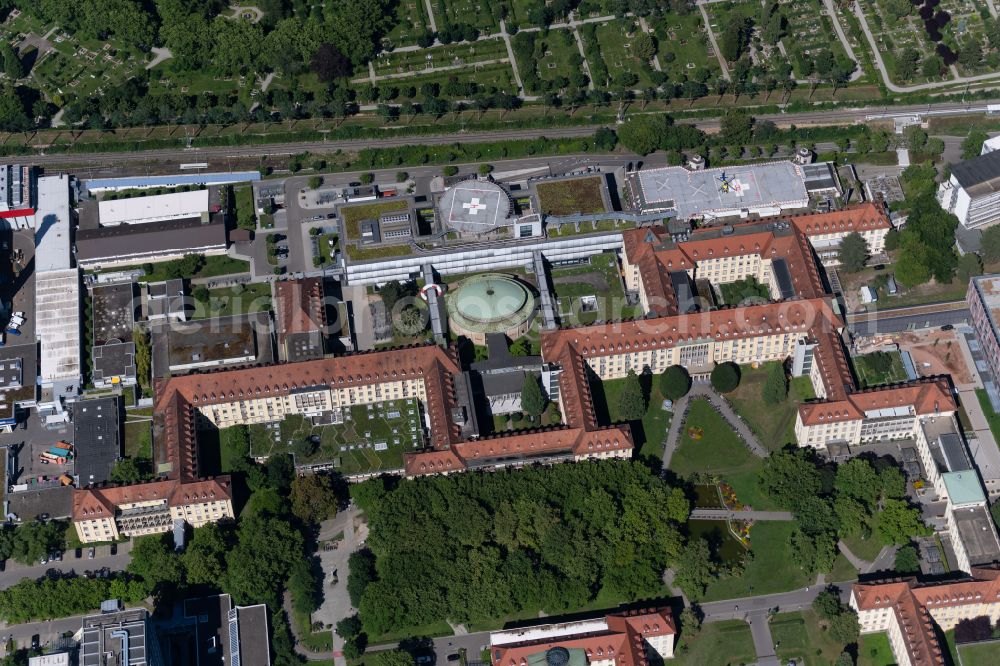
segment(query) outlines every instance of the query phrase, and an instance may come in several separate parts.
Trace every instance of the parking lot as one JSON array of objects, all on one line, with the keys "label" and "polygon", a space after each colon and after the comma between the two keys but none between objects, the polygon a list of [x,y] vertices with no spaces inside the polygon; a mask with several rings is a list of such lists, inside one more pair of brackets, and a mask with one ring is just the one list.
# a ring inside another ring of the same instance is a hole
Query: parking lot
[{"label": "parking lot", "polygon": [[34,294],[34,237],[31,230],[18,230],[0,234],[0,244],[9,243],[12,261],[10,266],[5,265],[0,268],[0,284],[4,309],[2,323],[6,324],[12,312],[24,312],[26,321],[20,328],[20,335],[5,334],[7,345],[22,344],[34,344],[35,338],[34,315],[35,311]]},{"label": "parking lot", "polygon": [[36,414],[32,411],[21,425],[11,433],[0,433],[0,445],[7,445],[17,451],[16,457],[17,467],[12,476],[15,483],[26,483],[29,479],[41,476],[56,477],[65,472],[73,473],[72,461],[63,466],[54,463],[44,464],[39,461],[39,455],[57,441],[73,442],[73,430],[69,423],[55,429],[46,429]]}]

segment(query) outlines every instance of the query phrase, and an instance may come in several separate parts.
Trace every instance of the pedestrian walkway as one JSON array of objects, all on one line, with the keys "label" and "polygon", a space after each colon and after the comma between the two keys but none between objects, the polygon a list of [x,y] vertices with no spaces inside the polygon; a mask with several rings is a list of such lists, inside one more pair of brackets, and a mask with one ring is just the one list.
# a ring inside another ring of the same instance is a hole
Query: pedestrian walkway
[{"label": "pedestrian walkway", "polygon": [[789,521],[794,520],[792,513],[785,511],[731,511],[727,509],[715,509],[697,508],[692,510],[690,515],[690,519],[695,520],[720,520],[724,519],[737,520],[776,521]]}]

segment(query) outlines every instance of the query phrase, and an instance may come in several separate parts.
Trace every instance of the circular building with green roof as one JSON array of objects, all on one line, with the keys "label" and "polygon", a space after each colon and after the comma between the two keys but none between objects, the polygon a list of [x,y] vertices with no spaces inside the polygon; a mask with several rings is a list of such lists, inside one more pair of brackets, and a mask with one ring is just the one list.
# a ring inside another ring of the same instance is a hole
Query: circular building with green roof
[{"label": "circular building with green roof", "polygon": [[536,300],[530,289],[526,285],[511,277],[499,274],[482,274],[465,279],[458,288],[446,297],[450,328],[457,335],[463,335],[478,345],[484,345],[487,333],[503,333],[512,339],[520,337],[528,332],[536,306]]}]

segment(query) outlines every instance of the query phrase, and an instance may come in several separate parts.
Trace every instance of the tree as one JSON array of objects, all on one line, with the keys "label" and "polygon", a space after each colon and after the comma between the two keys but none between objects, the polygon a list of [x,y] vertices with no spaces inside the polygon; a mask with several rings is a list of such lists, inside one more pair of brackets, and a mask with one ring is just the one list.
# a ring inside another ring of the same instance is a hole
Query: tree
[{"label": "tree", "polygon": [[372,660],[375,666],[415,666],[415,661],[413,655],[403,650],[385,650],[376,653]]},{"label": "tree", "polygon": [[315,190],[322,186],[323,182],[323,177],[316,175],[310,177],[308,181],[308,185],[309,189]]},{"label": "tree", "polygon": [[44,521],[35,520],[21,525],[16,528],[10,543],[10,557],[21,564],[34,565],[43,557],[55,551],[62,551],[65,547],[65,538],[66,524],[60,521]]},{"label": "tree", "polygon": [[730,362],[726,362],[717,365],[713,368],[710,378],[713,388],[720,393],[727,393],[733,391],[738,387],[740,380],[740,372],[738,366]]},{"label": "tree", "polygon": [[806,454],[803,450],[773,452],[764,462],[758,481],[759,488],[771,497],[783,508],[794,510],[808,498],[818,495],[822,486],[820,474],[813,462],[806,458]]},{"label": "tree", "polygon": [[645,32],[639,32],[632,38],[631,43],[632,53],[643,62],[649,62],[656,55],[657,47],[656,40],[649,34]]},{"label": "tree", "polygon": [[226,556],[235,541],[235,524],[231,521],[227,520],[208,524],[196,529],[181,558],[183,563],[187,582],[192,585],[218,586],[226,571]]},{"label": "tree", "polygon": [[957,269],[957,275],[961,283],[969,283],[973,277],[982,275],[983,271],[983,266],[981,258],[976,254],[972,252],[967,252],[959,258]]},{"label": "tree", "polygon": [[879,494],[880,484],[875,470],[867,460],[860,458],[854,458],[838,466],[834,485],[838,492],[861,502],[872,509]]},{"label": "tree", "polygon": [[918,573],[920,570],[920,563],[918,554],[916,548],[912,545],[905,545],[896,552],[895,561],[895,571],[903,574]]},{"label": "tree", "polygon": [[450,177],[454,176],[459,172],[458,167],[451,165],[446,165],[442,170],[443,175],[446,177]]},{"label": "tree", "polygon": [[691,538],[681,551],[676,561],[674,582],[690,597],[695,598],[702,596],[707,586],[714,578],[717,572],[717,566],[713,560],[708,542],[702,537]]},{"label": "tree", "polygon": [[349,556],[348,565],[349,575],[347,585],[347,589],[352,606],[356,608],[360,605],[362,596],[367,587],[377,579],[375,567],[375,557],[370,550],[364,549],[354,552]]},{"label": "tree", "polygon": [[374,182],[374,174],[370,172],[366,172],[359,175],[359,180],[363,185],[368,185]]},{"label": "tree", "polygon": [[848,652],[844,651],[839,655],[837,659],[834,663],[834,666],[855,666],[855,661],[853,656]]},{"label": "tree", "polygon": [[289,498],[293,515],[306,524],[317,524],[336,515],[338,499],[335,491],[332,477],[326,474],[310,474],[293,477]]},{"label": "tree", "polygon": [[687,371],[683,366],[677,365],[672,365],[660,376],[660,385],[663,395],[670,400],[675,401],[687,394],[691,387],[691,379]]},{"label": "tree", "polygon": [[618,401],[618,408],[621,418],[627,421],[634,421],[641,420],[646,413],[647,405],[647,401],[637,374],[630,368],[624,382],[624,386]]},{"label": "tree", "polygon": [[993,262],[1000,260],[1000,226],[993,226],[984,230],[981,237],[981,250],[986,261]]},{"label": "tree", "polygon": [[734,14],[723,31],[719,41],[720,52],[727,61],[732,62],[737,61],[740,57],[749,40],[749,35],[750,29],[749,20]]},{"label": "tree", "polygon": [[842,606],[837,589],[832,587],[820,592],[815,598],[812,603],[812,609],[823,618],[828,620],[834,618],[842,612]]},{"label": "tree", "polygon": [[185,570],[181,559],[174,550],[172,535],[168,533],[137,537],[130,553],[131,559],[126,569],[130,572],[140,577],[146,585],[148,592],[152,593],[162,589],[174,589],[183,587]]},{"label": "tree", "polygon": [[2,61],[4,72],[11,82],[15,82],[24,76],[24,72],[23,65],[18,55],[8,41],[4,40],[0,44],[0,61]]},{"label": "tree", "polygon": [[869,255],[868,248],[868,244],[859,232],[851,232],[842,239],[838,251],[838,258],[845,271],[852,273],[860,272],[865,266]]},{"label": "tree", "polygon": [[973,129],[961,143],[961,148],[962,152],[961,157],[964,161],[981,155],[983,143],[989,138],[987,133],[981,130]]},{"label": "tree", "polygon": [[721,119],[720,136],[722,142],[728,145],[743,146],[752,142],[753,135],[754,118],[743,108],[729,108]]},{"label": "tree", "polygon": [[237,544],[230,550],[226,559],[227,569],[223,579],[223,588],[230,592],[238,604],[266,603],[275,607],[280,607],[280,592],[284,587],[293,563],[301,559],[304,546],[302,535],[288,524],[285,519],[258,515],[244,516],[240,520]]},{"label": "tree", "polygon": [[138,465],[136,463],[135,459],[128,457],[116,461],[110,475],[111,481],[118,484],[127,485],[138,483],[143,477]]},{"label": "tree", "polygon": [[920,509],[911,506],[904,500],[888,499],[883,502],[883,506],[877,517],[877,531],[883,542],[888,545],[908,543],[912,537],[929,534],[930,530],[921,521]]},{"label": "tree", "polygon": [[349,76],[354,69],[349,59],[333,44],[325,43],[318,46],[309,65],[321,82],[328,83]]},{"label": "tree", "polygon": [[906,479],[902,472],[898,467],[892,466],[886,466],[878,469],[880,495],[882,499],[903,499],[906,495]]},{"label": "tree", "polygon": [[851,609],[844,609],[841,613],[830,620],[829,631],[832,638],[836,641],[842,644],[849,644],[857,642],[860,632],[857,614]]},{"label": "tree", "polygon": [[485,177],[493,171],[493,166],[489,164],[484,163],[479,165],[477,169],[478,174]]},{"label": "tree", "polygon": [[776,405],[784,402],[788,394],[788,382],[783,363],[779,362],[770,364],[767,378],[763,390],[763,399],[766,405]]},{"label": "tree", "polygon": [[667,124],[666,117],[655,115],[653,116],[629,116],[627,121],[618,127],[617,134],[618,139],[625,148],[640,155],[646,155],[653,152],[659,148],[662,134]]},{"label": "tree", "polygon": [[521,397],[521,409],[530,416],[532,420],[536,419],[544,412],[546,405],[546,399],[542,392],[538,377],[530,372],[525,372],[523,387]]},{"label": "tree", "polygon": [[309,615],[318,609],[322,601],[322,586],[323,574],[322,569],[314,558],[299,559],[291,564],[287,587],[292,599],[292,604],[295,611],[304,615]]},{"label": "tree", "polygon": [[336,623],[335,628],[337,635],[346,640],[356,637],[363,629],[361,621],[356,613],[355,614],[344,618]]}]

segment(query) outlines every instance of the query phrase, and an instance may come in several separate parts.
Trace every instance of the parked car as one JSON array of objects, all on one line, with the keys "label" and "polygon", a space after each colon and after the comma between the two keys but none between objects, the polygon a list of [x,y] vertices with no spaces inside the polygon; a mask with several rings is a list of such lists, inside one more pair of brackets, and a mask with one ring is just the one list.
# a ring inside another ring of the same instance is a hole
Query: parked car
[{"label": "parked car", "polygon": [[117,544],[113,542],[110,546],[110,553],[112,556],[117,554],[117,549],[118,551]]},{"label": "parked car", "polygon": [[62,561],[62,553],[58,551],[56,551],[51,554],[50,560],[60,562]]},{"label": "parked car", "polygon": [[940,330],[945,331],[950,331],[954,329],[955,328],[953,324],[944,324],[946,325],[942,325]]},{"label": "parked car", "polygon": [[460,660],[460,655],[457,653],[452,653],[447,656],[447,661],[450,662],[455,662]]},{"label": "parked car", "polygon": [[74,551],[74,555],[76,559],[80,559],[82,556],[82,548],[76,548]]},{"label": "parked car", "polygon": [[95,557],[95,549],[94,547],[90,547],[88,551],[88,559],[94,559]]},{"label": "parked car", "polygon": [[38,650],[40,647],[40,634],[34,634],[31,638],[31,650]]}]

